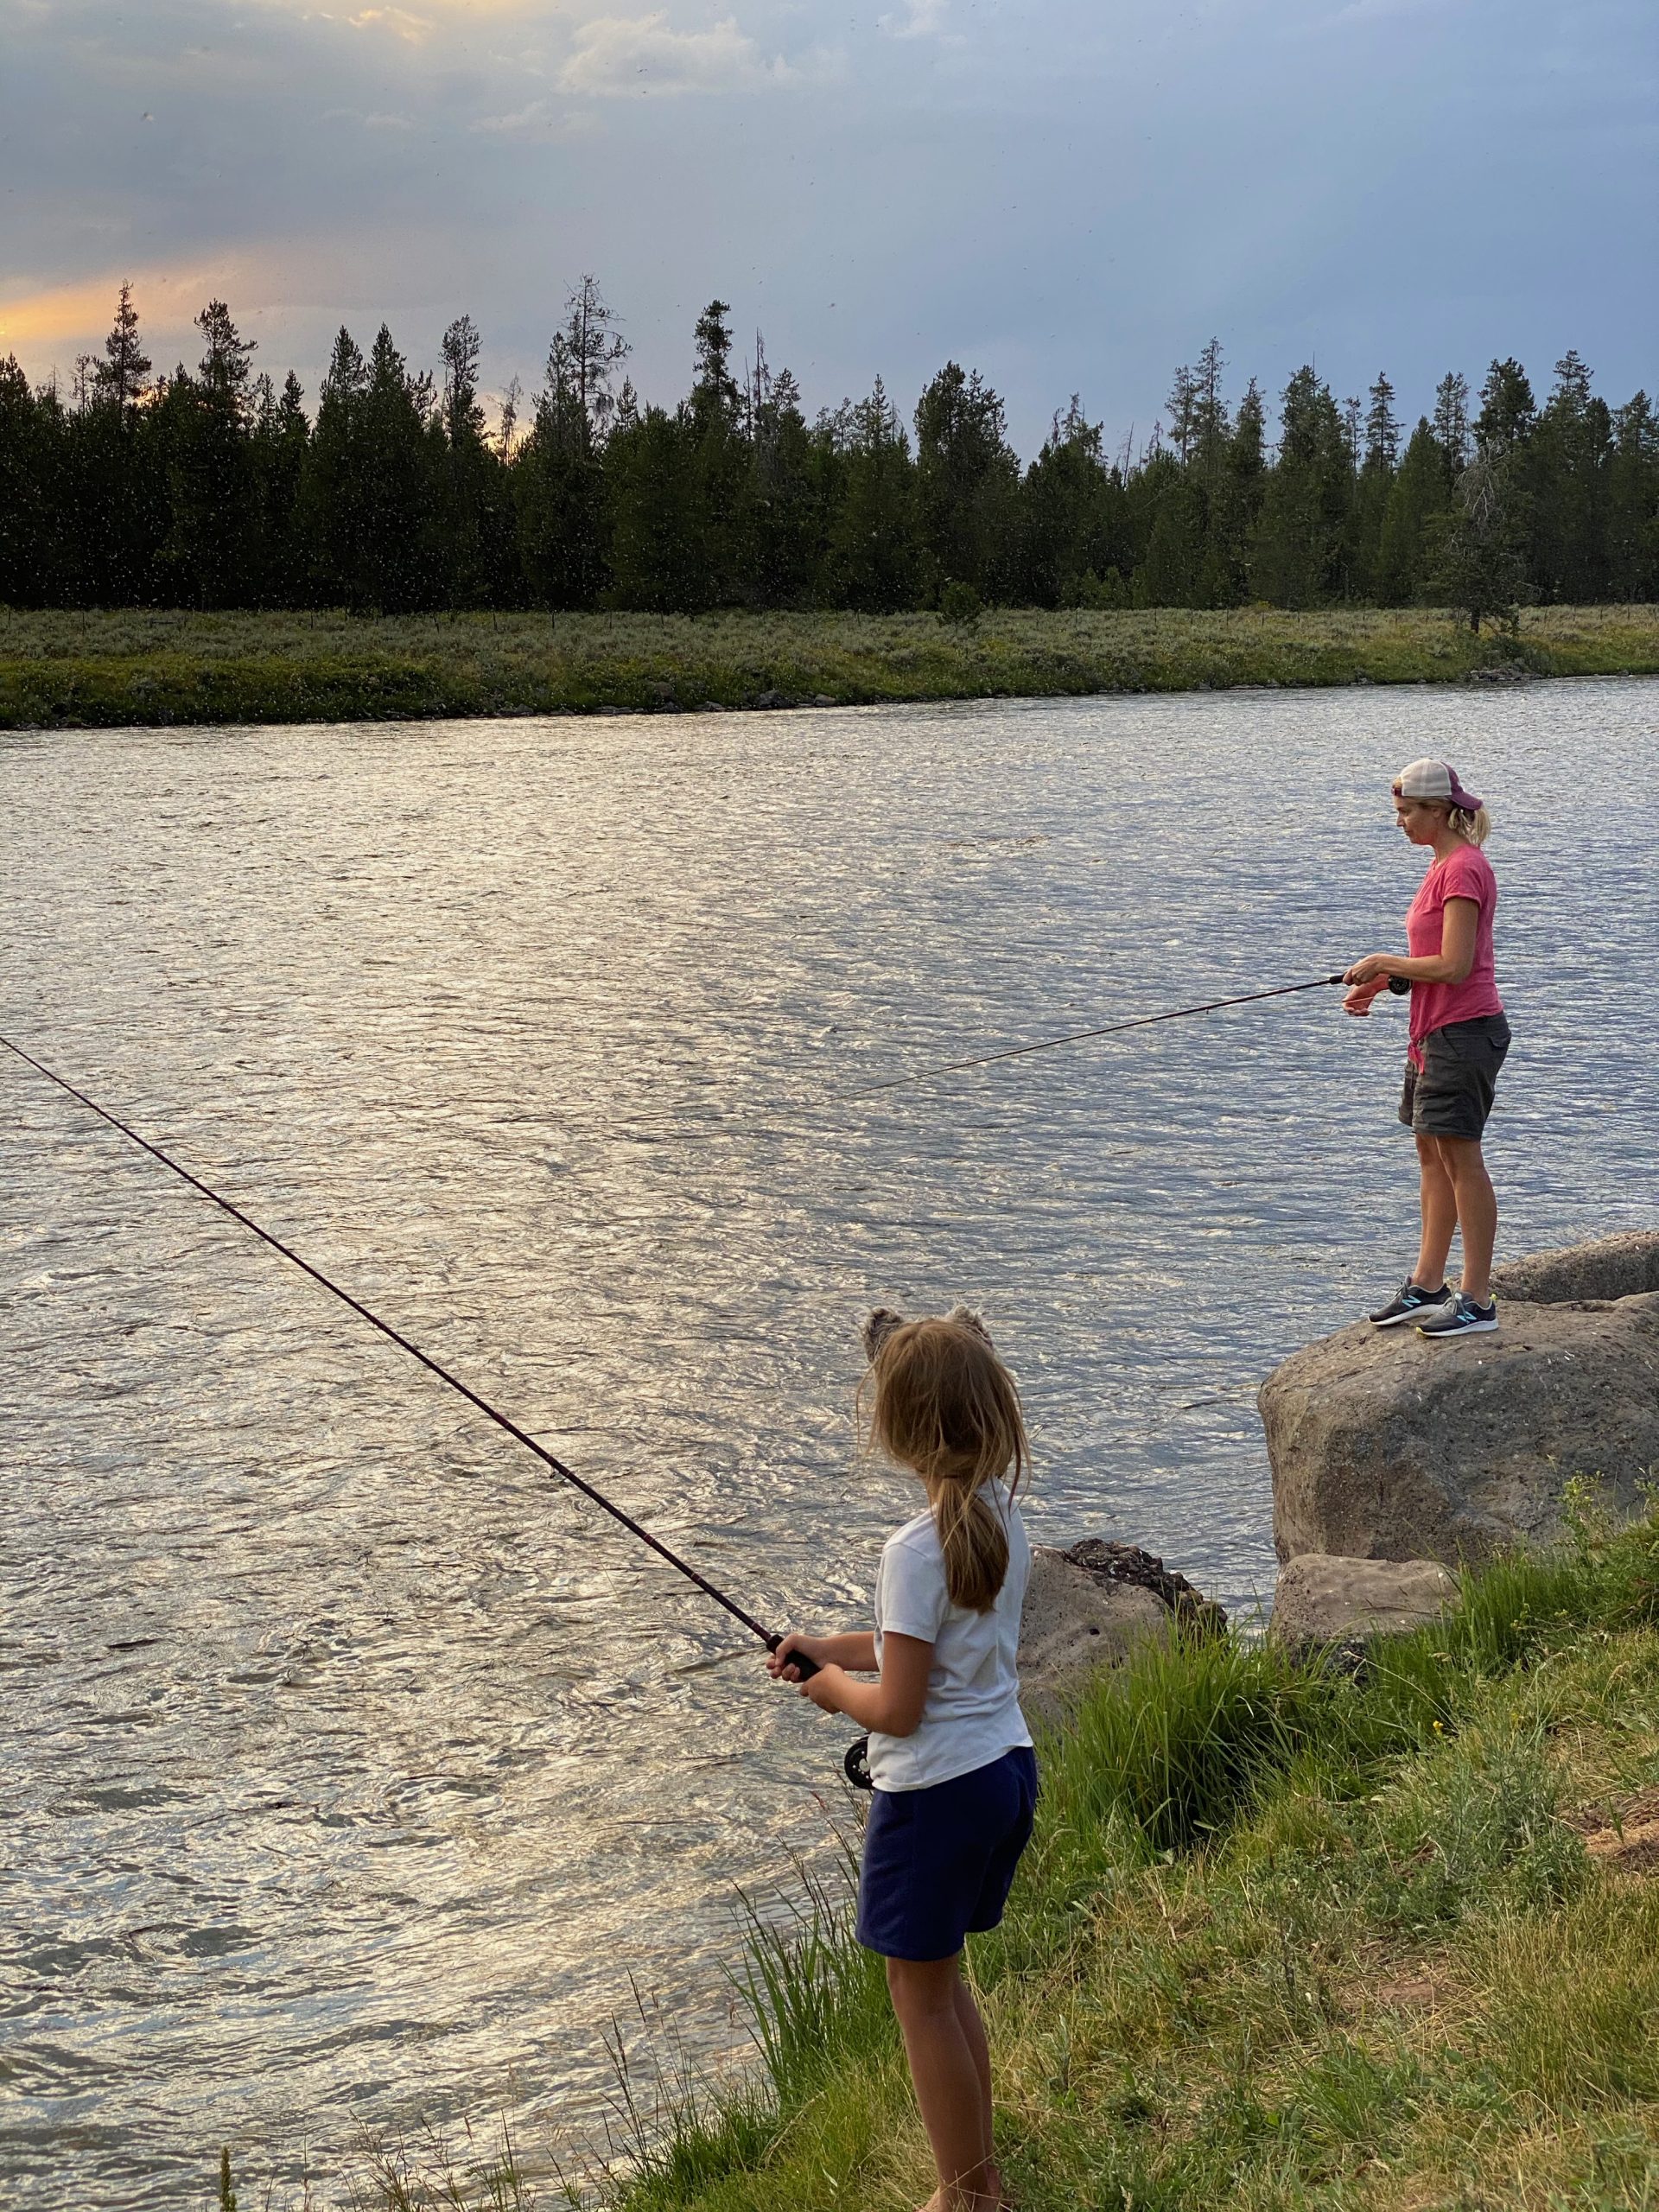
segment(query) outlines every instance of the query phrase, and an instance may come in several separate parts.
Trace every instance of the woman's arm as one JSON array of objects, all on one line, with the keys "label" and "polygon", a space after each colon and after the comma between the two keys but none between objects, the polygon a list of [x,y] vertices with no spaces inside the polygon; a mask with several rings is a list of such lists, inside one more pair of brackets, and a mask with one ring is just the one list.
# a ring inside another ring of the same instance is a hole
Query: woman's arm
[{"label": "woman's arm", "polygon": [[874,1683],[855,1682],[841,1665],[832,1662],[800,1687],[800,1694],[812,1700],[822,1711],[843,1713],[862,1727],[899,1738],[913,1733],[922,1716],[932,1662],[933,1643],[889,1632],[884,1638],[880,1678]]},{"label": "woman's arm", "polygon": [[799,1651],[819,1666],[833,1665],[855,1672],[873,1673],[876,1671],[874,1631],[860,1630],[814,1637],[791,1630],[766,1661],[767,1670],[774,1677],[796,1681],[799,1677],[787,1671],[792,1653]]},{"label": "woman's arm", "polygon": [[1392,977],[1414,982],[1457,984],[1466,979],[1472,968],[1476,951],[1478,906],[1475,899],[1452,896],[1445,902],[1442,918],[1442,947],[1438,955],[1416,957],[1377,952],[1366,957],[1345,971],[1342,981],[1353,987],[1383,983]]}]

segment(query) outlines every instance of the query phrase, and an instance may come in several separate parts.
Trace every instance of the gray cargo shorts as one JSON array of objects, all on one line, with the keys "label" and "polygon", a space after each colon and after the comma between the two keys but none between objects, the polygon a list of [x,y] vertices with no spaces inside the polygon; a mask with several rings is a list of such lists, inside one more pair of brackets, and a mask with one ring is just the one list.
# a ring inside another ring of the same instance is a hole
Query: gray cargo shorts
[{"label": "gray cargo shorts", "polygon": [[1511,1031],[1502,1014],[1449,1024],[1429,1033],[1423,1042],[1424,1065],[1421,1072],[1408,1060],[1398,1118],[1417,1135],[1480,1140],[1493,1107],[1497,1077],[1510,1045]]}]

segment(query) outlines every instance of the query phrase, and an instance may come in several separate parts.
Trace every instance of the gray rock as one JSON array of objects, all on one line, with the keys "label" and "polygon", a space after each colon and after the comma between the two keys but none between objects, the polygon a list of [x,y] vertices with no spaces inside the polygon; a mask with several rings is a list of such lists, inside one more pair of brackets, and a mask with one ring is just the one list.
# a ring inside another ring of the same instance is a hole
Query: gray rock
[{"label": "gray rock", "polygon": [[1425,1559],[1397,1562],[1305,1553],[1285,1566],[1279,1575],[1268,1633],[1270,1641],[1292,1647],[1360,1644],[1373,1637],[1412,1630],[1434,1620],[1459,1599],[1458,1580],[1443,1564]]},{"label": "gray rock", "polygon": [[1659,1231],[1636,1231],[1615,1235],[1577,1245],[1535,1254],[1493,1271],[1492,1287],[1497,1298],[1539,1303],[1614,1300],[1659,1291]]},{"label": "gray rock", "polygon": [[1606,1302],[1503,1303],[1497,1333],[1443,1344],[1424,1339],[1410,1328],[1376,1331],[1361,1323],[1296,1352],[1269,1376],[1258,1395],[1273,1476],[1274,1540],[1281,1560],[1313,1553],[1381,1560],[1478,1560],[1520,1543],[1547,1542],[1560,1533],[1562,1493],[1569,1478],[1583,1478],[1616,1516],[1642,1510],[1643,1484],[1659,1474],[1659,1292]]},{"label": "gray rock", "polygon": [[1036,1546],[1022,1614],[1019,1659],[1021,1703],[1029,1719],[1052,1726],[1061,1719],[1100,1668],[1118,1666],[1140,1643],[1169,1632],[1173,1617],[1170,1609],[1154,1591],[1130,1584],[1101,1580],[1061,1552]]},{"label": "gray rock", "polygon": [[1134,1585],[1152,1591],[1189,1630],[1205,1636],[1224,1633],[1228,1624],[1226,1612],[1219,1604],[1205,1597],[1183,1574],[1167,1568],[1162,1560],[1140,1547],[1098,1538],[1085,1538],[1070,1546],[1063,1555],[1087,1571],[1098,1583]]}]

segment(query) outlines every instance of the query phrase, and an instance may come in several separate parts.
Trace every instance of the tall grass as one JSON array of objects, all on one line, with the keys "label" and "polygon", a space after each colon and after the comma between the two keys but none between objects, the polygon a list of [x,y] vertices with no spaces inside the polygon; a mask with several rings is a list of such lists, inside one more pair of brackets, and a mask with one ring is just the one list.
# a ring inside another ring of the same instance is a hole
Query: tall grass
[{"label": "tall grass", "polygon": [[[1650,2048],[1659,1984],[1659,1902],[1607,1888],[1558,1808],[1603,1768],[1628,1780],[1659,1777],[1659,1524],[1615,1535],[1585,1526],[1560,1554],[1506,1559],[1464,1579],[1459,1610],[1428,1629],[1375,1646],[1357,1671],[1229,1638],[1150,1645],[1090,1694],[1070,1726],[1045,1745],[1039,1824],[1004,1927],[969,1947],[1000,2065],[1008,2158],[1031,2212],[1118,2206],[1326,2208],[1334,2212],[1659,2206],[1659,2064]],[[913,2204],[926,2169],[875,1967],[851,1942],[845,1901],[819,1885],[791,1929],[753,1915],[746,1990],[762,2064],[740,2111],[693,2113],[649,2172],[616,2184],[626,2212],[813,2212]],[[1399,2017],[1369,1997],[1401,1977],[1426,2010]]]},{"label": "tall grass", "polygon": [[1659,673],[1659,607],[1538,609],[1526,615],[1519,641],[1472,634],[1435,610],[989,611],[975,626],[944,625],[936,614],[442,614],[379,619],[334,613],[195,613],[171,611],[0,612],[0,727],[299,721],[603,711],[652,712],[822,702],[846,704],[999,696],[1046,696],[1258,685],[1456,681],[1480,673]]}]

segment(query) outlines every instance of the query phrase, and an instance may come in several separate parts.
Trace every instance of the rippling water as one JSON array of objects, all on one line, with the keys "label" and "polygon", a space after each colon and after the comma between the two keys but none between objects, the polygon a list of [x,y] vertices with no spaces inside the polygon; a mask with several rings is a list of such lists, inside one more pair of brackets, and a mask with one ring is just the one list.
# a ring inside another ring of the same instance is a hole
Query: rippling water
[{"label": "rippling water", "polygon": [[[861,1613],[880,1535],[912,1502],[851,1452],[856,1321],[868,1304],[980,1303],[1024,1385],[1040,1459],[1030,1519],[1039,1541],[1099,1532],[1147,1543],[1233,1605],[1271,1586],[1268,1477],[1251,1395],[1269,1364],[1398,1279],[1414,1249],[1409,1145],[1392,1123],[1402,1015],[1351,1024],[1317,993],[837,1105],[851,1091],[931,1059],[1321,973],[1397,936],[1420,864],[1391,828],[1387,780],[1407,757],[1447,752],[1496,814],[1500,975],[1517,1033],[1491,1141],[1509,1252],[1650,1220],[1659,1131],[1644,979],[1655,952],[1659,687],[1600,682],[1489,696],[1411,690],[496,725],[35,734],[1,739],[0,1027],[133,1122],[378,1307],[771,1619]],[[741,1634],[451,1395],[49,1085],[10,1059],[0,1070],[0,1399],[8,1419],[0,1688],[7,1738],[0,1904],[5,2203],[113,2212],[195,2202],[223,2140],[282,2174],[332,2164],[355,2126],[499,2110],[582,2133],[608,2078],[601,2031],[635,1981],[662,1994],[699,2053],[741,2041],[721,1969],[736,1953],[732,1888],[790,1886],[786,1852],[824,1842],[843,1728],[767,1687]]]}]

